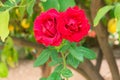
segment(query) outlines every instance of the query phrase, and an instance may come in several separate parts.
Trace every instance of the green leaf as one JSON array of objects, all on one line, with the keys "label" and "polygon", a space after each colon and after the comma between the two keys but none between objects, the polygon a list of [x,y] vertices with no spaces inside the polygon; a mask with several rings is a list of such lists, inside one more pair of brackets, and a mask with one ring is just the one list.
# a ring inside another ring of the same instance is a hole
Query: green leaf
[{"label": "green leaf", "polygon": [[43,65],[46,61],[47,63],[47,61],[49,58],[50,54],[50,50],[48,49],[46,49],[42,51],[42,54],[41,52],[37,59],[34,63],[34,65],[35,67]]},{"label": "green leaf", "polygon": [[41,2],[46,2],[48,0],[41,0]]},{"label": "green leaf", "polygon": [[55,8],[57,10],[61,9],[60,8],[60,6],[58,0],[47,0],[46,2],[42,2],[43,7],[46,12],[48,9]]},{"label": "green leaf", "polygon": [[54,70],[54,72],[56,72],[60,73],[63,68],[63,65],[61,64],[57,66]]},{"label": "green leaf", "polygon": [[47,80],[62,80],[60,74],[56,72],[53,72],[48,78]]},{"label": "green leaf", "polygon": [[55,60],[52,60],[49,64],[49,66],[54,66],[63,62],[62,59],[63,58],[59,58]]},{"label": "green leaf", "polygon": [[18,3],[22,0],[15,0],[16,2],[17,3]]},{"label": "green leaf", "polygon": [[77,46],[73,47],[70,47],[69,52],[70,50],[70,53],[73,57],[81,62],[83,62],[84,59],[83,54],[84,53],[80,53],[78,48],[77,47]]},{"label": "green leaf", "polygon": [[51,50],[51,55],[50,55],[52,60],[56,61],[58,58],[58,52],[54,49]]},{"label": "green leaf", "polygon": [[47,80],[47,78],[42,78],[39,80]]},{"label": "green leaf", "polygon": [[120,32],[120,18],[117,22],[117,32]]},{"label": "green leaf", "polygon": [[117,19],[120,19],[120,4],[118,4],[120,3],[116,4],[114,11],[114,14]]},{"label": "green leaf", "polygon": [[72,77],[73,75],[70,69],[64,68],[66,69],[63,69],[61,73],[63,77],[68,78]]},{"label": "green leaf", "polygon": [[93,23],[94,23],[94,26],[98,26],[97,25],[103,16],[105,16],[105,14],[109,11],[115,7],[110,5],[109,5],[107,6],[106,6],[102,8],[98,9],[100,10],[98,11]]},{"label": "green leaf", "polygon": [[18,51],[17,53],[16,49],[13,48],[13,59],[15,63],[18,63]]},{"label": "green leaf", "polygon": [[0,62],[0,78],[3,78],[8,76],[8,69],[6,65],[4,63]]},{"label": "green leaf", "polygon": [[58,62],[56,61],[51,61],[49,64],[49,66],[54,66],[58,64]]},{"label": "green leaf", "polygon": [[[22,19],[24,15],[24,13],[26,9],[25,7],[19,7],[18,10],[20,13],[20,19]],[[20,5],[21,6],[28,4],[27,3],[27,1],[25,0],[21,0]]]},{"label": "green leaf", "polygon": [[120,40],[120,32],[118,32],[119,36],[119,42]]},{"label": "green leaf", "polygon": [[35,3],[36,0],[27,0],[28,4],[27,7],[27,11],[30,17],[32,15],[33,11],[33,7]]},{"label": "green leaf", "polygon": [[70,54],[67,56],[67,63],[73,67],[76,68],[79,66],[80,61],[79,61],[76,59]]},{"label": "green leaf", "polygon": [[1,61],[3,62],[7,62],[5,61],[9,58],[7,57],[11,57],[11,52],[13,55],[13,49],[12,51],[13,47],[13,42],[11,38],[9,36],[6,40],[4,47],[1,54]]},{"label": "green leaf", "polygon": [[62,58],[59,58],[58,53],[56,49],[51,49],[51,55],[50,55],[52,60],[49,64],[49,66],[54,66],[60,63],[62,63]]},{"label": "green leaf", "polygon": [[60,4],[60,11],[65,11],[68,7],[72,7],[75,6],[75,1],[73,0],[58,0]]},{"label": "green leaf", "polygon": [[4,2],[4,6],[3,4],[1,8],[0,6],[0,12],[5,12],[3,11],[9,10],[15,7],[20,1],[21,0],[6,0],[8,1]]},{"label": "green leaf", "polygon": [[0,36],[2,41],[4,41],[7,36],[8,36],[9,32],[8,26],[9,22],[9,12],[7,11],[3,12],[1,12],[0,15]]},{"label": "green leaf", "polygon": [[95,52],[87,48],[81,46],[79,47],[78,48],[80,54],[81,52],[84,56],[86,58],[92,60],[90,59],[95,59],[96,58],[96,54],[94,53]]},{"label": "green leaf", "polygon": [[66,51],[71,47],[68,45],[64,45],[60,48],[60,52],[64,53]]}]

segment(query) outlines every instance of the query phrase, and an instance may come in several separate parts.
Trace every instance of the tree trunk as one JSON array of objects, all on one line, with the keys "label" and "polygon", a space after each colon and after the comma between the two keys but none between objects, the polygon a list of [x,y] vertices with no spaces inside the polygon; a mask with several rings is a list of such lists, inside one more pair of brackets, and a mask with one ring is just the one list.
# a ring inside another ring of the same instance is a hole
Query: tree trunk
[{"label": "tree trunk", "polygon": [[104,80],[102,76],[100,75],[98,71],[89,60],[86,59],[84,63],[80,64],[80,66],[78,68],[80,71],[81,69],[85,71],[88,76],[89,79],[87,80]]},{"label": "tree trunk", "polygon": [[[107,61],[110,68],[110,70],[112,74],[113,80],[120,80],[120,78],[118,68],[116,64],[115,59],[113,55],[113,52],[111,48],[108,43],[108,40],[107,35],[104,28],[101,23],[95,28],[96,32],[98,41],[101,49]],[[101,6],[102,8],[102,0],[92,0],[91,7],[91,11],[92,19],[94,19],[94,16],[95,18],[97,12],[100,8]]]}]

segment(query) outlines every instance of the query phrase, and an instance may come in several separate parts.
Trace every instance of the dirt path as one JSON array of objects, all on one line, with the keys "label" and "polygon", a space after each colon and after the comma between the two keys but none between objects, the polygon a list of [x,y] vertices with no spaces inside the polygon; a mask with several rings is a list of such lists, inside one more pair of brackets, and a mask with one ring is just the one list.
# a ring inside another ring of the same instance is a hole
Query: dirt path
[{"label": "dirt path", "polygon": [[[15,69],[10,69],[8,78],[2,79],[0,79],[1,80],[39,80],[39,79],[41,76],[41,72],[40,68],[34,68],[33,65],[33,61],[29,60],[21,60],[18,67],[14,68]],[[110,71],[108,67],[108,65],[106,61],[107,60],[103,60],[102,65],[100,72],[105,79],[106,80],[112,80],[111,77]],[[72,80],[86,80],[83,76],[79,74],[74,71],[73,72],[74,76],[71,78],[69,79]],[[119,67],[119,73],[120,71],[120,59],[117,59],[117,64]]]}]

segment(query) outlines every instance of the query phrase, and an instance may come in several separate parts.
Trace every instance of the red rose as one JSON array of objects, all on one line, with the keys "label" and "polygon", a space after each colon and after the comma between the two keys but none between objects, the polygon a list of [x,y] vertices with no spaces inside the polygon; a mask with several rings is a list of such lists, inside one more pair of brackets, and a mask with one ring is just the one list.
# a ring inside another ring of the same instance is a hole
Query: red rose
[{"label": "red rose", "polygon": [[58,19],[58,23],[59,21],[57,28],[60,33],[61,33],[62,37],[72,42],[79,42],[83,37],[87,35],[90,28],[90,26],[83,10],[79,9],[77,6],[73,8],[69,8],[64,12],[60,13],[60,15]]},{"label": "red rose", "polygon": [[35,19],[34,26],[34,34],[37,42],[40,43],[41,43],[47,46],[50,45],[55,46],[59,46],[62,40],[61,36],[56,29],[58,21],[57,20],[57,19],[59,15],[59,14],[55,9],[52,9],[48,10],[49,11],[43,13]]}]

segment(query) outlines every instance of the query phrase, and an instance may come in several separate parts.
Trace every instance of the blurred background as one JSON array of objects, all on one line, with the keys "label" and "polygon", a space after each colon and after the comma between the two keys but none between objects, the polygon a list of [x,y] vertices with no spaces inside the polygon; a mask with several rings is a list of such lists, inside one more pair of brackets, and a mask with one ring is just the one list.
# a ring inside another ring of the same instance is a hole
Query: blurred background
[{"label": "blurred background", "polygon": [[[8,11],[9,13],[9,19],[6,18],[7,15],[5,14],[1,16],[1,12],[0,14],[0,38],[1,36],[0,45],[0,80],[38,80],[43,76],[47,77],[54,68],[55,67],[49,67],[47,62],[43,67],[36,67],[38,68],[33,67],[34,60],[37,58],[41,51],[45,48],[43,45],[36,43],[34,36],[33,30],[33,26],[34,20],[40,13],[45,11],[51,8],[54,8],[61,12],[66,10],[68,7],[72,7],[76,5],[83,9],[88,17],[91,28],[86,38],[81,41],[81,45],[85,46],[93,50],[94,50],[97,55],[97,56],[96,60],[94,60],[90,61],[85,59],[85,62],[80,64],[80,66],[76,69],[74,69],[70,67],[70,69],[72,69],[74,76],[69,79],[72,80],[120,80],[120,34],[117,30],[117,19],[114,14],[114,9],[112,9],[105,15],[104,15],[99,23],[100,24],[95,27],[93,27],[93,22],[96,15],[99,9],[105,6],[111,5],[115,6],[116,4],[120,4],[119,0],[0,0],[0,12]],[[1,28],[2,24],[4,25],[8,24],[7,28]],[[4,42],[1,39],[5,37],[6,38]],[[9,33],[8,36],[4,35],[8,33]],[[3,34],[1,34],[2,31]]]}]

